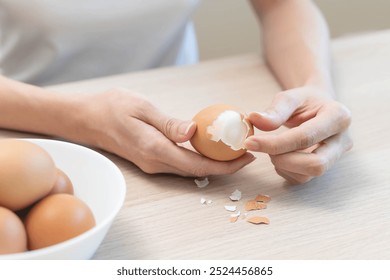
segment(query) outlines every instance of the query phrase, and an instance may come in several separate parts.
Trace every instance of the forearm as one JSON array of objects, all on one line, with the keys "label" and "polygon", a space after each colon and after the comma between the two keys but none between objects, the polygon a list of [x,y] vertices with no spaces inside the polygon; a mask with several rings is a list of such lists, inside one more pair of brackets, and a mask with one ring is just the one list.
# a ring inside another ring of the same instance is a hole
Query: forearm
[{"label": "forearm", "polygon": [[[77,141],[80,137],[78,128],[83,121],[80,113],[81,101],[74,96],[70,95],[67,96],[41,88],[11,80],[7,78],[0,76],[0,127],[2,128],[30,132],[68,138]],[[74,124],[79,123],[79,125]]]},{"label": "forearm", "polygon": [[327,25],[321,14],[315,6],[309,1],[295,0],[274,1],[276,0],[252,0],[253,5],[260,18],[263,28],[264,49],[267,62],[282,86],[286,89],[294,88],[310,84],[320,85],[330,92],[333,92],[330,70],[329,45],[329,37]]}]

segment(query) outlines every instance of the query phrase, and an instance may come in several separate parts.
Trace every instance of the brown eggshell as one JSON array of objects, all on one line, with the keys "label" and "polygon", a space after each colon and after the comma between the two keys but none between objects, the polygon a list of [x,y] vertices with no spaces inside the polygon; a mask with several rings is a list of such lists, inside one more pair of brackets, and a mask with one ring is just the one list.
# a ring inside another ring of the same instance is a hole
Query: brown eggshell
[{"label": "brown eggshell", "polygon": [[0,143],[0,205],[14,211],[27,207],[48,194],[54,183],[56,176],[56,168],[53,160],[47,152],[39,146],[28,141],[12,139],[2,139]]},{"label": "brown eggshell", "polygon": [[27,250],[27,237],[25,229],[23,224],[19,217],[9,209],[0,206],[0,254],[7,254],[18,253],[23,252]]},{"label": "brown eggshell", "polygon": [[28,237],[28,246],[30,250],[38,249],[46,247],[68,240],[81,234],[94,227],[96,224],[93,214],[89,207],[82,201],[76,197],[68,194],[55,194],[46,197],[39,202],[31,209],[26,218],[25,225]]},{"label": "brown eggshell", "polygon": [[[243,155],[246,151],[245,149],[235,150],[221,141],[216,142],[216,141],[211,140],[211,135],[207,131],[207,127],[211,125],[218,117],[221,113],[227,110],[232,110],[240,113],[239,109],[229,105],[221,104],[217,104],[208,107],[202,110],[194,116],[193,120],[197,125],[197,129],[190,141],[193,147],[201,154],[209,158],[220,161],[227,161],[235,159]],[[248,136],[254,135],[253,125],[245,120],[249,124],[250,129]],[[241,114],[243,120],[245,115]]]},{"label": "brown eggshell", "polygon": [[61,170],[57,168],[57,174],[56,179],[54,185],[49,194],[50,195],[54,194],[65,193],[73,195],[74,194],[74,190],[73,185],[69,177]]},{"label": "brown eggshell", "polygon": [[[52,194],[66,193],[72,195],[74,194],[74,190],[73,185],[71,181],[67,175],[61,170],[57,168],[57,173],[56,180],[53,187],[49,193],[45,196],[54,195]],[[25,208],[19,210],[14,213],[24,222],[28,213],[39,201],[38,201]]]}]

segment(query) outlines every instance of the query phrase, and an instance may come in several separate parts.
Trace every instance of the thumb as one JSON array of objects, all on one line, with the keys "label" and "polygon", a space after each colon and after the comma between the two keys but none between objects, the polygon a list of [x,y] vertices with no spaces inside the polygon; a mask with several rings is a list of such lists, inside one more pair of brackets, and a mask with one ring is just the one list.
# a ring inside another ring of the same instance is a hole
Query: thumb
[{"label": "thumb", "polygon": [[186,142],[192,137],[196,130],[196,123],[192,121],[183,121],[169,116],[161,111],[152,104],[148,101],[140,103],[144,105],[133,115],[138,119],[154,127],[165,135],[169,139],[174,142],[179,143]]},{"label": "thumb", "polygon": [[287,122],[298,108],[300,107],[301,103],[299,99],[298,95],[293,95],[293,90],[281,92],[276,95],[271,104],[267,109],[261,112],[251,112],[248,116],[248,120],[256,127],[261,130],[265,131],[269,131],[274,130],[278,128]]},{"label": "thumb", "polygon": [[166,137],[174,142],[179,143],[186,142],[192,137],[196,130],[196,123],[192,121],[184,121],[177,119],[167,117],[169,118],[162,119],[156,127],[163,133]]},{"label": "thumb", "polygon": [[165,135],[169,139],[174,142],[179,143],[186,142],[192,137],[196,130],[196,123],[192,121],[183,121],[169,116],[154,108],[155,109],[153,113],[149,113],[144,115],[143,121],[144,121],[153,126]]}]

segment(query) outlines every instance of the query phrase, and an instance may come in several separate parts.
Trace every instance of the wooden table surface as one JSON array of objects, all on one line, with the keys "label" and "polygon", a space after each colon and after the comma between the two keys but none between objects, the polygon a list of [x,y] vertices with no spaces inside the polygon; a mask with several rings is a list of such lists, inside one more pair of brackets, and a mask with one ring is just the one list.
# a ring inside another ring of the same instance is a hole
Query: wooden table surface
[{"label": "wooden table surface", "polygon": [[[133,164],[108,153],[103,153],[117,164],[126,178],[127,188],[126,201],[102,244],[94,256],[95,259],[390,259],[390,43],[390,30],[340,39],[333,41],[334,75],[339,99],[351,109],[353,116],[351,131],[355,147],[323,176],[303,185],[291,186],[276,174],[267,155],[258,154],[255,162],[233,175],[209,177],[210,185],[202,190],[196,186],[193,179],[169,175],[145,175]],[[274,95],[280,89],[277,83],[258,55],[249,54],[241,56],[206,62],[193,66],[177,68],[167,68],[72,83],[51,87],[61,92],[74,91],[84,92],[103,90],[118,86],[129,88],[143,93],[163,110],[178,118],[189,119],[202,108],[214,103],[236,104],[245,112],[265,109]],[[260,193],[272,196],[267,208],[257,213],[270,219],[270,225],[253,225],[240,218],[236,223],[229,223],[229,214],[223,206],[235,204],[244,213],[244,203]],[[234,204],[228,197],[236,188],[242,192],[242,199]],[[33,136],[8,131],[0,131],[1,137],[16,137]],[[214,202],[209,205],[202,205],[199,200],[203,197]]]}]

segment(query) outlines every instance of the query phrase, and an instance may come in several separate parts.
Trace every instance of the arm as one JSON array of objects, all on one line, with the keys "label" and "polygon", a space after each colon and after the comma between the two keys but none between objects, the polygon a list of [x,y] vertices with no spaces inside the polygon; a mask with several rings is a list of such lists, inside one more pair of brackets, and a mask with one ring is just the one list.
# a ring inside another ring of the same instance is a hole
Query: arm
[{"label": "arm", "polygon": [[196,130],[195,124],[189,121],[180,121],[165,114],[160,111],[140,95],[124,89],[114,89],[103,92],[86,94],[61,94],[41,88],[11,80],[0,76],[0,128],[17,130],[49,135],[96,147],[118,155],[134,163],[144,171],[148,173],[172,173],[184,176],[193,176],[200,177],[215,174],[227,174],[235,172],[255,159],[250,153],[238,159],[230,162],[219,162],[207,159],[194,152],[175,144],[188,141]]},{"label": "arm", "polygon": [[269,153],[277,173],[293,183],[304,183],[316,176],[322,175],[326,171],[340,158],[342,154],[353,146],[347,132],[351,119],[350,114],[347,108],[334,100],[334,90],[330,70],[328,29],[324,20],[317,8],[310,1],[296,0],[251,0],[252,4],[258,16],[263,27],[265,56],[268,64],[284,90],[276,95],[269,107],[263,112],[251,113],[249,117],[252,123],[261,130],[272,131],[283,125],[292,128],[278,135],[265,135],[248,138],[246,145],[249,150]]},{"label": "arm", "polygon": [[[80,140],[82,135],[81,126],[86,126],[82,114],[76,113],[81,106],[83,101],[75,96],[69,95],[65,98],[60,94],[31,85],[22,83],[0,76],[0,127],[2,128],[29,132],[69,138],[75,140]],[[80,131],[75,128],[79,125]]]},{"label": "arm", "polygon": [[318,9],[308,0],[252,0],[253,6],[263,26],[263,35],[266,59],[281,84],[285,89],[296,88],[311,83],[317,83],[326,88],[332,91],[332,83],[330,75],[329,42],[329,36],[326,23]]}]

